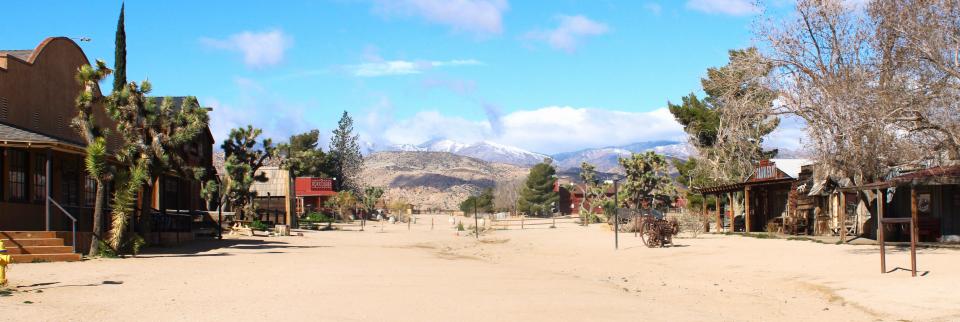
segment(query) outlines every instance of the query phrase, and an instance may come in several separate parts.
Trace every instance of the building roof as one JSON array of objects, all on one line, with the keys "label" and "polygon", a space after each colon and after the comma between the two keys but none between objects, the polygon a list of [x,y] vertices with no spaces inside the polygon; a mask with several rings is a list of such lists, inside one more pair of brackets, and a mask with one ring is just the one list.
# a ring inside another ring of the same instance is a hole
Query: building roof
[{"label": "building roof", "polygon": [[10,125],[0,123],[0,142],[4,145],[17,144],[30,145],[37,144],[39,145],[43,144],[60,146],[72,150],[76,149],[83,150],[83,144],[62,139],[23,129]]},{"label": "building roof", "polygon": [[802,166],[807,165],[813,164],[813,161],[806,159],[770,159],[770,161],[774,162],[777,168],[781,171],[788,175],[792,178],[798,178],[801,171]]},{"label": "building roof", "polygon": [[12,56],[24,61],[27,61],[32,54],[34,50],[0,50],[0,55],[7,55]]},{"label": "building roof", "polygon": [[929,168],[908,173],[883,181],[875,182],[858,186],[842,188],[843,191],[853,191],[881,189],[898,186],[943,185],[960,185],[960,165],[954,166],[941,166]]}]

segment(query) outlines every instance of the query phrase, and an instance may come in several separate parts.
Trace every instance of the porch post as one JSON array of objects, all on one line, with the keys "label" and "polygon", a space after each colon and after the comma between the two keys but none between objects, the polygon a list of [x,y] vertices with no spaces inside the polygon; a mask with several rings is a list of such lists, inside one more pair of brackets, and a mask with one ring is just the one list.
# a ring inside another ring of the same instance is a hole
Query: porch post
[{"label": "porch post", "polygon": [[839,198],[840,205],[839,210],[839,215],[840,237],[840,243],[846,243],[846,210],[845,193],[841,190]]},{"label": "porch post", "polygon": [[916,186],[911,186],[911,218],[910,227],[911,231],[910,236],[910,243],[911,265],[912,276],[915,277],[917,272],[916,265],[916,246],[918,238],[918,204],[917,199]]},{"label": "porch post", "polygon": [[53,181],[51,175],[52,169],[51,162],[52,153],[50,149],[46,149],[45,172],[45,200],[44,198],[45,206],[45,227],[46,231],[51,231],[51,222],[50,199],[49,201],[52,182]]},{"label": "porch post", "polygon": [[886,272],[885,259],[885,249],[884,230],[884,226],[883,222],[884,218],[884,197],[881,189],[877,189],[877,211],[878,215],[877,226],[877,238],[879,242],[880,247],[881,267],[881,272],[882,274]]},{"label": "porch post", "polygon": [[702,206],[701,217],[703,218],[704,222],[703,228],[705,232],[709,230],[709,225],[707,217],[708,213],[707,214],[706,195],[702,194],[701,193],[702,201]]},{"label": "porch post", "polygon": [[745,186],[744,191],[744,203],[745,225],[745,232],[751,232],[751,225],[750,202],[750,188]]},{"label": "porch post", "polygon": [[722,219],[721,214],[720,199],[722,195],[718,193],[715,197],[716,212],[717,222],[717,231],[720,232],[722,231]]}]

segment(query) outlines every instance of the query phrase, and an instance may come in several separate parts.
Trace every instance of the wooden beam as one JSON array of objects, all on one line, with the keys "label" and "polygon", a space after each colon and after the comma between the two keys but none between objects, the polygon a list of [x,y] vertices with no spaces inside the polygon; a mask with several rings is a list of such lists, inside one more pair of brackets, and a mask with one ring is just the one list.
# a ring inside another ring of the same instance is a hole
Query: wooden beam
[{"label": "wooden beam", "polygon": [[709,230],[708,215],[707,210],[706,199],[706,195],[702,194],[701,193],[702,201],[702,206],[701,217],[704,221],[703,227],[705,231],[703,232],[708,232]]},{"label": "wooden beam", "polygon": [[839,234],[841,243],[846,243],[846,209],[845,194],[844,192],[840,192],[839,200],[840,204],[839,211],[839,224],[840,230]]},{"label": "wooden beam", "polygon": [[885,251],[884,226],[883,222],[884,218],[884,205],[885,199],[881,189],[877,189],[877,211],[878,215],[877,224],[877,238],[879,242],[880,247],[881,267],[881,274],[886,273],[885,256]]},{"label": "wooden beam", "polygon": [[721,213],[720,200],[721,196],[722,195],[718,194],[715,197],[716,214],[717,222],[717,232],[721,232],[722,230],[722,222]]},{"label": "wooden beam", "polygon": [[918,209],[916,187],[911,186],[911,215],[910,230],[911,228],[910,239],[911,265],[912,276],[915,277],[917,272],[916,265],[916,248],[918,231],[918,227],[917,223],[918,219]]},{"label": "wooden beam", "polygon": [[751,226],[750,203],[750,191],[749,187],[745,187],[744,192],[744,203],[745,225],[745,230],[747,233],[751,232]]}]

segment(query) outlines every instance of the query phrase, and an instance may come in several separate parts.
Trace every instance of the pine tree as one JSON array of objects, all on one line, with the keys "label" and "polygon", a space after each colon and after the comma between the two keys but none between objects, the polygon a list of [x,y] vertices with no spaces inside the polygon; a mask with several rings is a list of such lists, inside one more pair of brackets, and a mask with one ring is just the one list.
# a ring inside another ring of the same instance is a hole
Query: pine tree
[{"label": "pine tree", "polygon": [[119,17],[116,31],[115,46],[115,61],[113,87],[114,92],[119,91],[123,88],[126,82],[126,58],[125,25],[124,19],[125,3],[121,7],[121,11]]},{"label": "pine tree", "polygon": [[559,195],[554,189],[556,178],[556,171],[549,159],[541,163],[536,165],[531,169],[526,181],[520,193],[520,197],[518,201],[518,210],[529,214],[538,215],[549,212],[554,204],[559,200]]},{"label": "pine tree", "polygon": [[346,111],[344,111],[336,129],[333,132],[329,148],[329,152],[331,164],[331,174],[336,178],[337,190],[341,190],[360,191],[360,176],[363,165],[363,157],[361,154],[357,135],[353,133],[353,120]]},{"label": "pine tree", "polygon": [[319,146],[319,130],[314,129],[308,132],[291,136],[288,143],[278,146],[278,152],[284,155],[283,167],[291,171],[293,176],[298,177],[330,177],[332,172],[330,158]]}]

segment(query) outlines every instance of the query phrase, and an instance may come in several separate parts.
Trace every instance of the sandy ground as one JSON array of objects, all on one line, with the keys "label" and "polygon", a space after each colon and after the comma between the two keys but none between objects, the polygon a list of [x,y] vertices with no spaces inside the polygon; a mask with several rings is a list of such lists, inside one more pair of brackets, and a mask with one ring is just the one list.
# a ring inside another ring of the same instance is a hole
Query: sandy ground
[{"label": "sandy ground", "polygon": [[[9,271],[11,295],[0,297],[0,320],[26,321],[195,320],[454,321],[540,320],[561,321],[612,320],[696,321],[960,321],[960,251],[949,249],[924,249],[917,254],[922,276],[913,279],[905,269],[880,275],[877,246],[824,245],[810,242],[712,235],[676,240],[677,247],[649,249],[631,234],[621,234],[620,250],[614,251],[612,233],[601,226],[499,231],[483,235],[480,240],[457,235],[440,215],[435,230],[426,219],[408,231],[406,225],[386,225],[382,233],[375,222],[364,231],[305,232],[303,237],[261,237],[195,242],[184,248],[167,249],[132,259],[102,259],[73,263],[16,264]],[[908,251],[890,249],[889,268],[909,267]]]}]

